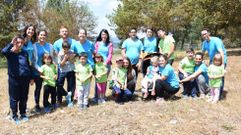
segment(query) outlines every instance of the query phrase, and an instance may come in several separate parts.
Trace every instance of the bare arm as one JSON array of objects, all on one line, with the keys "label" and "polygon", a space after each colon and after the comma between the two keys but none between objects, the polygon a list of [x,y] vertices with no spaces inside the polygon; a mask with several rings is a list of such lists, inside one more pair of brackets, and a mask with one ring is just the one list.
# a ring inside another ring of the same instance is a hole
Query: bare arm
[{"label": "bare arm", "polygon": [[181,83],[190,81],[191,80],[196,78],[197,77],[201,74],[203,73],[201,72],[203,71],[199,70],[195,72],[191,75],[180,81]]}]

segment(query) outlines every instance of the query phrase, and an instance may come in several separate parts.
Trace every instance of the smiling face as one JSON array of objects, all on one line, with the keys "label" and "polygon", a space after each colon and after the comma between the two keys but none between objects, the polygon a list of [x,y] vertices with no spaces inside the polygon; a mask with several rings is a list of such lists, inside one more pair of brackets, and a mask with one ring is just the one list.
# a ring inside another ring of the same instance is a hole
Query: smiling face
[{"label": "smiling face", "polygon": [[137,34],[137,31],[135,29],[131,29],[129,33],[130,38],[135,39]]},{"label": "smiling face", "polygon": [[47,35],[46,31],[40,31],[38,35],[38,39],[40,43],[41,41],[42,43],[46,42]]},{"label": "smiling face", "polygon": [[202,39],[205,40],[209,40],[209,36],[210,34],[207,30],[203,30],[201,33]]},{"label": "smiling face", "polygon": [[101,34],[101,38],[103,42],[106,42],[108,36],[107,33],[103,32]]},{"label": "smiling face", "polygon": [[33,26],[31,26],[27,28],[26,33],[26,34],[28,38],[32,38],[33,34],[34,36],[35,30]]},{"label": "smiling face", "polygon": [[14,47],[15,45],[16,49],[21,49],[25,42],[23,39],[19,38],[18,37],[14,43]]},{"label": "smiling face", "polygon": [[195,63],[196,65],[200,65],[201,64],[203,60],[202,55],[197,55],[196,53],[195,58]]},{"label": "smiling face", "polygon": [[64,39],[68,38],[68,29],[63,27],[63,28],[60,29],[60,36]]},{"label": "smiling face", "polygon": [[161,30],[158,31],[158,36],[162,38],[165,36],[165,31]]},{"label": "smiling face", "polygon": [[159,59],[159,65],[162,67],[166,67],[164,66],[168,63],[167,62],[164,57],[160,56]]},{"label": "smiling face", "polygon": [[147,37],[152,37],[153,35],[153,31],[151,29],[147,29],[146,33]]},{"label": "smiling face", "polygon": [[84,42],[86,39],[86,31],[84,29],[80,29],[79,31],[78,38],[79,36],[79,41],[82,42]]},{"label": "smiling face", "polygon": [[87,58],[83,56],[80,56],[79,59],[81,64],[84,65],[86,64]]}]

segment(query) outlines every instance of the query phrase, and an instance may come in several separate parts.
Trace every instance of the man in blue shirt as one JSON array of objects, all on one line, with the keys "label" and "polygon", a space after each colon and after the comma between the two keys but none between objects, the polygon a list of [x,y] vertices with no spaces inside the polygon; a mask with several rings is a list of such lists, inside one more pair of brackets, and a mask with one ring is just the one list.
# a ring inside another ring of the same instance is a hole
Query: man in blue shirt
[{"label": "man in blue shirt", "polygon": [[[7,58],[8,68],[8,73],[9,81],[8,79],[9,91],[10,106],[12,113],[12,118],[16,124],[20,124],[20,120],[24,121],[28,121],[28,117],[26,115],[27,102],[29,89],[29,85],[31,77],[31,70],[30,65],[28,59],[28,54],[25,50],[21,50],[24,44],[24,39],[25,38],[20,35],[18,35],[14,38],[13,38],[12,42],[2,49],[2,54]],[[20,119],[19,121],[18,114],[18,107],[20,111]]]},{"label": "man in blue shirt", "polygon": [[[209,56],[209,64],[212,64],[214,56],[216,55],[214,54],[220,53],[220,55],[222,56],[222,60],[223,62],[222,63],[224,67],[225,68],[226,68],[227,62],[227,55],[226,50],[223,43],[221,39],[217,37],[210,36],[210,33],[208,29],[203,29],[201,32],[203,40],[204,40],[202,44],[202,51],[203,53],[207,51]],[[224,76],[222,79],[222,85],[220,89],[220,99],[222,96],[224,85]]]},{"label": "man in blue shirt", "polygon": [[132,28],[131,30],[130,28],[129,35],[130,37],[123,42],[122,47],[122,56],[124,57],[128,57],[130,59],[132,67],[135,71],[137,76],[138,76],[138,69],[140,64],[138,64],[141,52],[142,50],[143,52],[143,46],[142,42],[138,39],[136,35],[137,33],[137,32],[136,28]]}]

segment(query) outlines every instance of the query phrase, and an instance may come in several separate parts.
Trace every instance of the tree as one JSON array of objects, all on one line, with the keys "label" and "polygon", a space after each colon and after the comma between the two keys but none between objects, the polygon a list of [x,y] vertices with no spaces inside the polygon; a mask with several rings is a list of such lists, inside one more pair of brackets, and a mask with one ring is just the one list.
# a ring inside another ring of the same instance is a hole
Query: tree
[{"label": "tree", "polygon": [[210,29],[215,36],[220,34],[225,35],[227,39],[239,41],[240,37],[238,33],[240,33],[241,16],[239,15],[241,11],[241,0],[228,0],[224,1],[208,0],[119,0],[120,2],[119,6],[114,12],[114,13],[108,16],[111,23],[110,25],[114,26],[116,32],[119,38],[126,38],[127,28],[131,27],[135,27],[139,28],[151,26],[157,29],[161,27],[169,31],[173,32],[175,37],[176,41],[180,43],[180,48],[183,49],[184,47],[184,43],[187,42],[191,44],[196,43],[198,40],[200,43],[200,32],[203,27],[206,27]]},{"label": "tree", "polygon": [[92,31],[95,28],[96,24],[96,18],[93,14],[88,7],[89,6],[85,3],[78,2],[77,0],[69,2],[68,0],[61,0],[57,1],[53,0],[49,0],[46,5],[46,6],[43,10],[43,12],[40,17],[40,18],[43,22],[46,28],[47,28],[51,35],[49,36],[49,40],[52,41],[56,40],[58,38],[59,30],[60,26],[64,25],[68,27],[70,32],[71,36],[76,37],[77,33],[80,28],[84,28],[88,30],[88,31]]}]

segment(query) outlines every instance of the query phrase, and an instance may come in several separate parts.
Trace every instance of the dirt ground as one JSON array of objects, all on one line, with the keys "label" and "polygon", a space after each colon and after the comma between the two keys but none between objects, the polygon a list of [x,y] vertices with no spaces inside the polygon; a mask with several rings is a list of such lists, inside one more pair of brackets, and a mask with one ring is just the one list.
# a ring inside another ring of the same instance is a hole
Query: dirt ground
[{"label": "dirt ground", "polygon": [[[194,100],[185,100],[180,98],[182,90],[181,90],[176,94],[177,98],[173,100],[166,101],[161,104],[157,104],[153,101],[145,102],[141,101],[140,96],[141,95],[140,88],[141,75],[139,75],[136,96],[135,100],[121,105],[117,104],[110,98],[107,103],[99,105],[92,104],[87,110],[79,111],[75,105],[73,108],[62,107],[49,114],[44,114],[36,115],[30,114],[30,119],[28,122],[17,125],[7,119],[9,104],[8,94],[7,73],[7,69],[0,69],[0,118],[0,134],[7,135],[31,135],[53,135],[62,135],[87,134],[91,135],[95,134],[108,135],[127,135],[131,134],[160,135],[241,135],[241,79],[241,56],[228,56],[228,63],[227,72],[225,80],[225,99],[216,104],[211,104],[202,99]],[[33,92],[34,86],[31,86],[29,96],[28,105],[29,111],[34,107]],[[92,86],[90,98],[93,97],[93,88]],[[175,62],[173,67],[177,67],[177,62]],[[110,90],[108,90],[106,95],[110,95]]]}]

